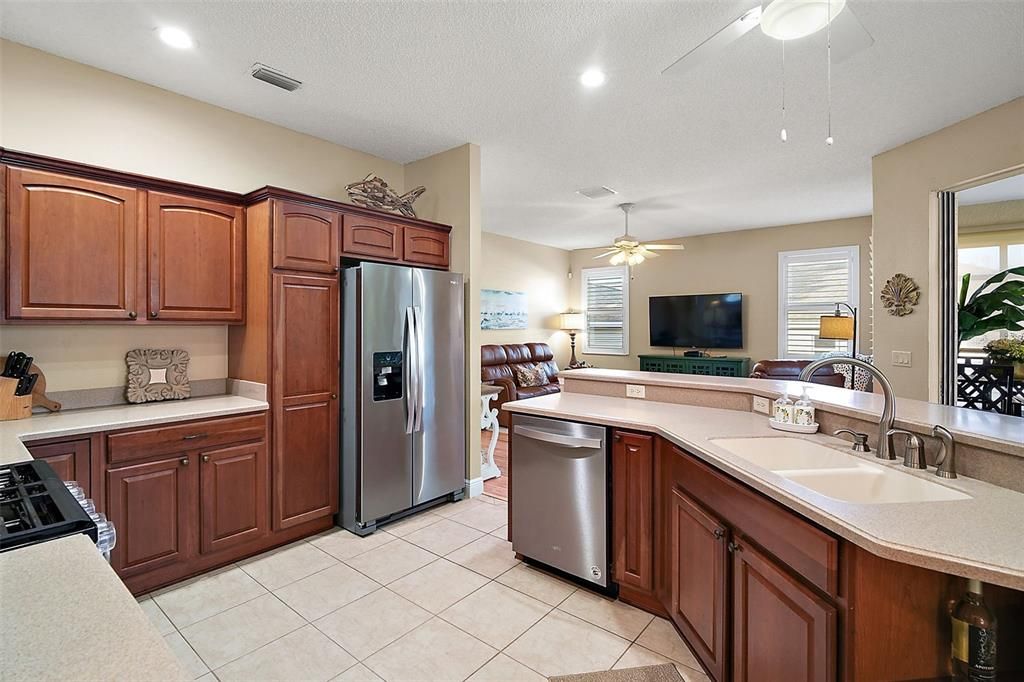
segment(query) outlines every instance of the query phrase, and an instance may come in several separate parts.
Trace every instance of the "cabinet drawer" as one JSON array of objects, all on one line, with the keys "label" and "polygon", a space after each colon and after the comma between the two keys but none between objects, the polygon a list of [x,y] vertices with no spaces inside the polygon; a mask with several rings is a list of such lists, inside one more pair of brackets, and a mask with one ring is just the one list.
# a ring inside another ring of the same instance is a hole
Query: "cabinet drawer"
[{"label": "cabinet drawer", "polygon": [[112,464],[161,455],[265,438],[266,417],[263,413],[215,420],[206,420],[168,426],[138,429],[107,435],[108,462]]},{"label": "cabinet drawer", "polygon": [[685,491],[723,519],[738,532],[756,543],[814,586],[833,596],[838,594],[838,540],[781,506],[720,473],[673,445],[672,478],[674,486]]}]

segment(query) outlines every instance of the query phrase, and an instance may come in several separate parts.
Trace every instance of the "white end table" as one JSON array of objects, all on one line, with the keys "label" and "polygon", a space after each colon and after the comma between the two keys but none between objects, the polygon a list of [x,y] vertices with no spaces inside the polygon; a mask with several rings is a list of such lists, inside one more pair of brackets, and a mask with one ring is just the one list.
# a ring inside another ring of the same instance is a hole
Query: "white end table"
[{"label": "white end table", "polygon": [[501,472],[495,463],[493,457],[499,435],[498,410],[490,408],[489,402],[498,396],[504,389],[498,386],[490,385],[481,385],[481,409],[480,426],[481,430],[491,430],[491,436],[488,446],[481,450],[481,476],[483,480],[501,477]]}]

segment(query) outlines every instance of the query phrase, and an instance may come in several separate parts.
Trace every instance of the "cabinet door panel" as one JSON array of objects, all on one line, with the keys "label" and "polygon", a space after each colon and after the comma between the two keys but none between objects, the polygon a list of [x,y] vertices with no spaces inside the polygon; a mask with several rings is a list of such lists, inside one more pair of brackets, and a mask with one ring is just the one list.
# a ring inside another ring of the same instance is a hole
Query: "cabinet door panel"
[{"label": "cabinet door panel", "polygon": [[154,319],[204,321],[241,322],[243,318],[244,274],[244,215],[241,207],[150,191],[148,202],[149,284],[149,318]]},{"label": "cabinet door panel", "polygon": [[273,457],[274,495],[274,527],[280,529],[336,512],[338,503],[338,380],[339,284],[336,278],[274,274],[274,367],[273,382],[275,418]]},{"label": "cabinet door panel", "polygon": [[345,255],[354,257],[365,256],[397,260],[401,258],[402,253],[402,226],[381,220],[346,214],[343,218],[342,250]]},{"label": "cabinet door panel", "polygon": [[836,610],[748,543],[738,538],[733,555],[733,679],[739,681],[777,680],[820,682],[836,679]]},{"label": "cabinet door panel", "polygon": [[91,474],[91,441],[87,438],[61,442],[44,444],[26,444],[27,448],[34,458],[46,461],[63,481],[76,481],[82,488],[88,497],[92,497]]},{"label": "cabinet door panel", "polygon": [[273,267],[313,272],[332,273],[338,270],[339,250],[340,213],[293,202],[274,200],[273,246]]},{"label": "cabinet door panel", "polygon": [[612,454],[613,504],[613,555],[615,578],[619,583],[650,592],[654,587],[653,563],[654,469],[653,436],[617,431],[614,436]]},{"label": "cabinet door panel", "polygon": [[265,535],[269,527],[269,512],[268,464],[265,441],[256,443],[240,445],[201,452],[200,483],[200,551],[205,554],[250,541]]},{"label": "cabinet door panel", "polygon": [[669,511],[669,544],[670,596],[669,613],[714,679],[724,681],[726,664],[726,628],[728,584],[727,578],[728,560],[728,535],[726,527],[717,519],[706,512],[691,498],[674,487],[670,492]]},{"label": "cabinet door panel", "polygon": [[445,268],[449,267],[449,235],[443,231],[407,226],[404,230],[404,250],[403,259],[409,262]]},{"label": "cabinet door panel", "polygon": [[8,317],[25,319],[82,319],[131,320],[136,314],[144,256],[139,251],[137,191],[133,188],[79,179],[56,174],[11,168],[8,172],[7,254],[9,267],[7,275]]},{"label": "cabinet door panel", "polygon": [[108,516],[114,524],[117,534],[117,542],[111,558],[113,567],[123,576],[135,575],[161,566],[185,561],[194,555],[196,468],[189,465],[190,457],[184,455],[147,464],[107,470]]}]

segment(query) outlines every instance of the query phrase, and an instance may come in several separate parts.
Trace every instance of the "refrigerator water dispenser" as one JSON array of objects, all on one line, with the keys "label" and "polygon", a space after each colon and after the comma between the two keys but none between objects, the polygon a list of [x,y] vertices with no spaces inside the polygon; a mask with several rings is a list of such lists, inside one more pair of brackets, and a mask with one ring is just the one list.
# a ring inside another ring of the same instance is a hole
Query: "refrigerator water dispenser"
[{"label": "refrigerator water dispenser", "polygon": [[373,402],[402,399],[403,355],[402,351],[390,351],[388,352],[374,352],[372,356],[374,381],[373,386]]}]

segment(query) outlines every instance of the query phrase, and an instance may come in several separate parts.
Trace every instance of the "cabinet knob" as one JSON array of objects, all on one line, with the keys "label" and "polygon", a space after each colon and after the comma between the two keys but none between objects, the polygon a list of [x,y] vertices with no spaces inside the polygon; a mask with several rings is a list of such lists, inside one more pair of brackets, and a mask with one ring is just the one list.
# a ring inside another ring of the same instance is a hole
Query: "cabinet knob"
[{"label": "cabinet knob", "polygon": [[128,317],[133,320],[137,318],[137,314],[135,311],[131,311],[129,312],[128,313]]},{"label": "cabinet knob", "polygon": [[157,311],[153,310],[155,311],[150,311],[150,317],[153,318],[157,318],[158,316],[158,311]]},{"label": "cabinet knob", "polygon": [[179,461],[182,466],[186,466],[189,465],[189,459],[188,457],[184,457],[179,460]]},{"label": "cabinet knob", "polygon": [[728,550],[729,551],[734,553],[742,551],[742,547],[734,542],[730,541],[727,546]]},{"label": "cabinet knob", "polygon": [[334,266],[333,271],[337,273],[338,272],[340,271],[340,266],[336,266],[338,265]]},{"label": "cabinet knob", "polygon": [[202,457],[202,461],[205,462],[209,462],[210,460],[210,459],[209,455],[203,455]]},{"label": "cabinet knob", "polygon": [[725,533],[724,529],[720,528],[716,528],[713,533],[715,538],[720,540],[720,539],[724,538],[725,534]]},{"label": "cabinet knob", "polygon": [[329,397],[333,400],[337,399],[337,394],[335,393],[331,393]]}]

